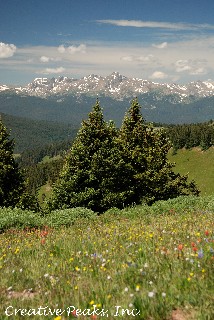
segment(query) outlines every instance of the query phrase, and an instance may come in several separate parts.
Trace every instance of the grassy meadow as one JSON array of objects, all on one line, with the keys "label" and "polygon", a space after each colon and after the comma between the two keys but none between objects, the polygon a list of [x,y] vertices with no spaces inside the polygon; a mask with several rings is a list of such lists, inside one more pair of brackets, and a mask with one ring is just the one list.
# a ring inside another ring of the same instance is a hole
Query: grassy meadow
[{"label": "grassy meadow", "polygon": [[201,195],[209,195],[214,194],[214,147],[212,147],[207,150],[203,151],[199,148],[194,148],[190,150],[185,149],[181,149],[177,151],[177,152],[174,156],[171,149],[169,156],[169,160],[176,163],[175,169],[174,171],[179,173],[183,175],[188,174],[190,180],[195,180],[200,191],[201,191]]},{"label": "grassy meadow", "polygon": [[89,209],[79,208],[56,211],[47,216],[40,216],[34,213],[7,209],[0,209],[0,293],[0,319],[46,319],[65,320],[74,318],[83,319],[135,319],[150,320],[154,319],[181,320],[214,319],[214,275],[213,271],[214,255],[214,238],[213,227],[214,197],[183,197],[166,201],[160,201],[151,206],[141,206],[120,210],[112,208],[99,217]]}]

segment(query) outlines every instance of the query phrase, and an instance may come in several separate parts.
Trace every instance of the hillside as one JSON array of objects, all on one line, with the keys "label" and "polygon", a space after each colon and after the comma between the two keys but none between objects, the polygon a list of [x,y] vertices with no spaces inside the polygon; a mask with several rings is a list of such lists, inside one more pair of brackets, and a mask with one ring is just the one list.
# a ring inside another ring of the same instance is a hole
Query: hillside
[{"label": "hillside", "polygon": [[194,148],[191,150],[182,149],[177,151],[177,152],[174,156],[171,151],[169,155],[169,160],[176,163],[175,168],[175,172],[179,172],[181,174],[189,174],[189,180],[195,180],[200,191],[201,191],[201,195],[209,195],[214,194],[214,171],[213,167],[214,159],[214,147],[212,147],[207,150],[202,152],[200,148]]},{"label": "hillside", "polygon": [[14,138],[15,142],[15,146],[14,153],[20,153],[28,149],[42,148],[49,144],[54,143],[60,142],[66,140],[72,140],[76,134],[77,130],[75,127],[69,124],[63,123],[54,122],[42,120],[33,120],[1,113],[2,119],[8,130],[11,130],[11,138]]}]

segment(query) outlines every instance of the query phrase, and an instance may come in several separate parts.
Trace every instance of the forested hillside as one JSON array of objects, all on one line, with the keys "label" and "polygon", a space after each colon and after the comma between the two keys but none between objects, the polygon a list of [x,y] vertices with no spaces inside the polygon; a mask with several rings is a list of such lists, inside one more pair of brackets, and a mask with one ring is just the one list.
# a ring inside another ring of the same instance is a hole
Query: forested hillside
[{"label": "forested hillside", "polygon": [[203,150],[205,150],[209,148],[214,145],[214,124],[212,120],[209,120],[211,121],[205,123],[191,124],[176,125],[166,126],[167,134],[173,145],[174,150],[176,150],[184,148],[189,149],[195,147],[199,147]]},{"label": "forested hillside", "polygon": [[[11,138],[14,138],[15,142],[14,153],[20,153],[29,150],[33,157],[37,153],[37,157],[40,158],[39,154],[41,149],[47,149],[46,147],[48,144],[50,149],[54,143],[54,148],[58,148],[58,142],[65,141],[72,141],[75,136],[77,132],[77,128],[73,125],[66,123],[55,122],[42,120],[31,120],[31,119],[13,116],[1,112],[2,119],[11,134]],[[61,149],[66,148],[64,145]],[[37,162],[41,161],[38,158]],[[45,156],[45,154],[41,157]]]}]

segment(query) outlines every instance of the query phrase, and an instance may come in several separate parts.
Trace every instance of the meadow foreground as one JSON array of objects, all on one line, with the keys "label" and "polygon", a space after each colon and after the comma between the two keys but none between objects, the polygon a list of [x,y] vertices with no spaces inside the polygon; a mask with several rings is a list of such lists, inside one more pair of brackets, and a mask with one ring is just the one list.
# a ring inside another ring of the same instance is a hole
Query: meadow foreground
[{"label": "meadow foreground", "polygon": [[0,311],[1,319],[46,319],[65,320],[77,317],[81,319],[169,319],[178,320],[214,319],[213,303],[214,281],[213,267],[214,259],[213,215],[211,211],[198,210],[190,207],[186,210],[174,208],[164,210],[155,214],[154,209],[146,213],[143,207],[139,206],[134,208],[121,210],[111,209],[101,216],[88,220],[81,219],[76,221],[73,226],[56,228],[47,227],[31,229],[9,229],[0,235],[0,290],[1,294]]}]

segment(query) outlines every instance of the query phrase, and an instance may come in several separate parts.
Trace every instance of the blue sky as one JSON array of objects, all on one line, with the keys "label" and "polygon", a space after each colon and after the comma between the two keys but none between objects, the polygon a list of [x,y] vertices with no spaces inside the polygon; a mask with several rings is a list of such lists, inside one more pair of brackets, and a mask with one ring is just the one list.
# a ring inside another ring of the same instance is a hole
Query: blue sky
[{"label": "blue sky", "polygon": [[51,77],[64,76],[80,78],[91,73],[105,76],[115,71],[129,77],[136,77],[157,82],[169,82],[186,83],[192,81],[214,79],[214,0],[131,0],[8,0],[0,2],[0,84],[24,85],[36,77]]}]

